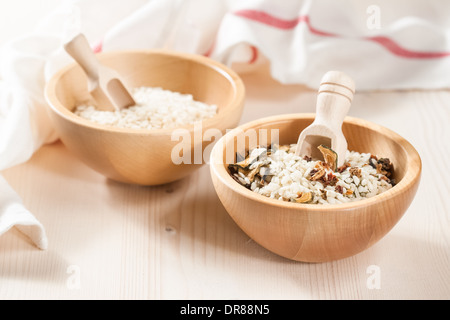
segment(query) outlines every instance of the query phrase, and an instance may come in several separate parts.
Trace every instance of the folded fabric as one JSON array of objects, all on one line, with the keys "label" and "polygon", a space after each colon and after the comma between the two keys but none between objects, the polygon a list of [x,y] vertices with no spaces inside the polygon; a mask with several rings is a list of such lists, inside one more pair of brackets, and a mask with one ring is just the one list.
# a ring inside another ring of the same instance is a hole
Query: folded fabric
[{"label": "folded fabric", "polygon": [[41,249],[47,249],[48,242],[46,234],[43,226],[24,206],[21,200],[8,184],[4,178],[0,176],[0,222],[0,236],[14,226],[27,235],[36,246]]},{"label": "folded fabric", "polygon": [[[42,71],[47,60],[47,52],[37,52],[36,47],[45,50],[46,43],[50,47],[51,40],[46,42],[39,46],[35,46],[37,38],[23,38],[4,48],[1,58],[1,71],[2,79],[0,83],[0,171],[28,160],[41,145],[56,139],[56,135],[48,118],[45,108],[45,100],[42,92],[43,86],[43,75]],[[15,225],[32,240],[38,248],[43,249],[47,248],[47,240],[44,228],[35,217],[24,206],[20,198],[9,186],[4,178],[0,174],[0,236]]]},{"label": "folded fabric", "polygon": [[230,66],[246,65],[245,70],[252,70],[251,66],[261,61],[269,61],[272,76],[281,83],[292,84],[298,83],[317,88],[323,74],[330,70],[338,69],[347,73],[355,80],[358,90],[404,89],[419,88],[424,89],[449,88],[450,80],[446,75],[450,69],[450,21],[446,18],[450,8],[450,2],[437,0],[424,2],[419,0],[403,1],[377,1],[376,6],[373,1],[293,0],[280,1],[270,0],[222,1],[192,0],[183,1],[166,0],[148,2],[132,14],[125,17],[104,35],[101,47],[103,51],[130,48],[158,48],[162,47],[206,55]]},{"label": "folded fabric", "polygon": [[[373,5],[373,1],[291,0],[281,1],[269,0],[223,0],[219,1],[201,0],[77,0],[65,1],[46,17],[33,32],[4,46],[0,56],[0,171],[28,160],[44,144],[58,139],[47,115],[44,93],[45,83],[59,68],[72,61],[63,49],[63,43],[79,32],[85,33],[97,52],[114,50],[163,48],[205,55],[243,72],[257,67],[260,62],[269,62],[272,76],[283,84],[297,83],[317,88],[322,75],[329,70],[342,70],[356,81],[356,90],[402,89],[419,88],[423,89],[448,88],[450,84],[450,22],[447,18],[450,1],[394,1],[381,0]],[[44,228],[24,206],[4,179],[0,177],[0,235],[16,224],[41,248],[47,247]]]}]

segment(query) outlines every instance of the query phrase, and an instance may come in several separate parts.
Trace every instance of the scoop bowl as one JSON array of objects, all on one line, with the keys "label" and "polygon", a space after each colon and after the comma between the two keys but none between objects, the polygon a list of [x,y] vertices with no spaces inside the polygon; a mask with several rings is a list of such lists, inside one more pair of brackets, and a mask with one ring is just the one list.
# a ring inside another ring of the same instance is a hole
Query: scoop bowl
[{"label": "scoop bowl", "polygon": [[[200,126],[190,125],[176,128],[156,129],[130,129],[110,127],[81,118],[73,113],[76,106],[90,100],[86,75],[77,63],[70,64],[55,74],[46,85],[46,96],[49,106],[49,112],[55,128],[65,146],[76,156],[90,167],[110,179],[126,183],[142,185],[159,185],[180,179],[190,174],[205,163],[202,157],[194,159],[194,155],[203,153],[211,141],[203,139],[205,132],[210,129],[218,130],[222,133],[238,125],[243,110],[245,91],[243,83],[239,76],[229,68],[211,59],[198,55],[159,50],[144,50],[140,51],[120,51],[96,54],[102,64],[118,71],[129,88],[144,86],[157,87],[176,92],[193,95],[194,99],[209,104],[215,104],[219,109],[214,117],[202,121]],[[185,152],[182,162],[174,161],[173,149],[181,143]],[[180,134],[174,135],[174,130],[182,130]]]},{"label": "scoop bowl", "polygon": [[239,145],[239,141],[246,141],[244,149],[252,148],[259,144],[265,145],[277,134],[280,145],[296,143],[300,132],[312,123],[315,118],[315,114],[289,114],[256,120],[240,126],[228,133],[218,141],[211,152],[210,169],[213,183],[218,196],[224,207],[235,222],[248,236],[265,248],[279,255],[292,260],[307,262],[323,262],[341,259],[360,253],[375,244],[393,228],[403,215],[413,200],[419,184],[421,172],[421,160],[419,154],[409,142],[394,132],[381,126],[358,118],[346,117],[342,128],[348,142],[348,149],[390,158],[394,166],[394,179],[398,182],[394,187],[374,197],[343,204],[320,205],[295,203],[272,199],[256,193],[239,184],[231,177],[227,168],[230,158],[236,151],[241,153],[243,144]]}]

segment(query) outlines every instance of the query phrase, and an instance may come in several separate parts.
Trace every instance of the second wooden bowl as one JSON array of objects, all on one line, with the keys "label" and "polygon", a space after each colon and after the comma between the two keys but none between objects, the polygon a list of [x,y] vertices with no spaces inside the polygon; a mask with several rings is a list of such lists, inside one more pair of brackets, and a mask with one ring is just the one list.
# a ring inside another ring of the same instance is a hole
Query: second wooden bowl
[{"label": "second wooden bowl", "polygon": [[[280,144],[296,143],[300,132],[314,121],[314,114],[291,114],[261,119],[245,124],[226,134],[214,147],[211,154],[210,166],[213,183],[219,198],[230,215],[241,229],[252,239],[274,253],[293,260],[308,262],[323,262],[345,258],[356,254],[368,248],[389,232],[404,214],[414,197],[419,184],[421,172],[421,160],[417,152],[410,143],[394,132],[381,126],[360,119],[347,117],[343,125],[343,132],[348,141],[348,149],[389,158],[394,166],[394,177],[397,183],[394,187],[374,197],[350,203],[331,205],[300,204],[271,199],[253,192],[237,183],[230,175],[227,168],[230,156],[240,148],[237,141],[247,141],[246,149],[254,147],[259,144],[266,145],[271,139],[271,130],[277,130]],[[265,133],[263,141],[260,133]]]},{"label": "second wooden bowl", "polygon": [[[158,87],[176,92],[192,94],[195,100],[217,105],[218,113],[212,118],[202,121],[201,128],[190,125],[180,128],[148,130],[118,128],[103,126],[77,116],[72,112],[76,105],[89,99],[86,76],[80,67],[74,63],[64,68],[52,77],[46,87],[46,96],[50,106],[49,111],[56,129],[62,141],[70,151],[92,168],[107,177],[122,182],[143,185],[158,185],[174,181],[187,176],[203,164],[203,152],[210,141],[203,139],[204,133],[210,129],[222,132],[235,127],[239,123],[243,108],[245,91],[242,81],[235,72],[221,64],[203,56],[155,50],[102,53],[97,56],[101,63],[118,71],[130,88],[139,86]],[[179,143],[183,143],[183,164],[173,160],[172,152]],[[185,130],[173,136],[176,129]]]}]

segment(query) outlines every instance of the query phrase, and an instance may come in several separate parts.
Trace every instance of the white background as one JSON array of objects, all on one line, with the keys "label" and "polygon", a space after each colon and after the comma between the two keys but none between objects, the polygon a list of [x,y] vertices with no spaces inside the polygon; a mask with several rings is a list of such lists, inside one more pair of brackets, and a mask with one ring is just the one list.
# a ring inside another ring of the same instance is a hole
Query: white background
[{"label": "white background", "polygon": [[32,32],[37,23],[42,19],[62,1],[60,0],[0,0],[0,46],[9,41]]}]

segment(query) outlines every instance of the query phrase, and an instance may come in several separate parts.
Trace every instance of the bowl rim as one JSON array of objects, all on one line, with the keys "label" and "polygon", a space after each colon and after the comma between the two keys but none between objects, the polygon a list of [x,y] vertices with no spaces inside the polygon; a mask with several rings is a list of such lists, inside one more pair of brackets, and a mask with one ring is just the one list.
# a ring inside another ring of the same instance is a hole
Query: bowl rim
[{"label": "bowl rim", "polygon": [[244,197],[263,204],[285,209],[307,210],[309,212],[324,212],[347,211],[376,204],[402,193],[420,179],[422,167],[422,162],[419,154],[412,144],[395,132],[385,127],[363,119],[349,116],[345,117],[344,122],[366,127],[381,133],[398,143],[405,150],[407,167],[404,175],[400,182],[390,189],[372,197],[346,203],[321,205],[309,204],[295,203],[269,198],[254,192],[237,183],[230,175],[226,169],[223,160],[224,149],[229,140],[234,138],[236,134],[267,123],[303,119],[307,119],[314,120],[315,113],[293,113],[266,117],[243,124],[230,131],[221,138],[212,149],[210,157],[210,168],[211,174],[217,178],[228,188]]},{"label": "bowl rim", "polygon": [[115,55],[126,54],[136,54],[163,55],[175,57],[181,59],[193,61],[211,68],[226,78],[230,83],[234,91],[233,99],[212,117],[192,124],[168,128],[154,129],[122,128],[99,124],[89,120],[77,116],[60,102],[56,94],[56,87],[59,80],[65,73],[74,68],[78,67],[77,62],[71,62],[54,73],[45,85],[44,93],[46,101],[51,110],[66,120],[80,126],[106,132],[122,133],[140,135],[170,135],[174,130],[181,129],[187,130],[192,133],[196,130],[195,124],[201,122],[203,129],[208,128],[221,127],[217,125],[230,113],[239,109],[239,105],[243,105],[245,96],[245,87],[243,81],[237,73],[225,65],[208,57],[197,54],[180,52],[164,49],[140,49],[136,50],[118,50],[96,53],[96,55],[100,61],[110,58]]}]

